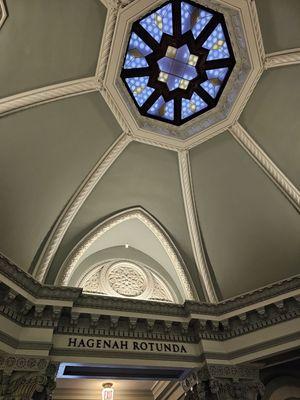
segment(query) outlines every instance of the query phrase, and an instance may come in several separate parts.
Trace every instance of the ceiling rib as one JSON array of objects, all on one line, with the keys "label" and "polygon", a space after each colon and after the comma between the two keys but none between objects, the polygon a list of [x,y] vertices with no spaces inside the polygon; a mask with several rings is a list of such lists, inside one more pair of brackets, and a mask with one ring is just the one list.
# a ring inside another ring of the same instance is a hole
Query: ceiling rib
[{"label": "ceiling rib", "polygon": [[13,112],[26,108],[32,107],[39,104],[62,99],[68,97],[95,91],[99,89],[99,85],[95,77],[88,77],[90,78],[85,78],[48,86],[29,91],[26,91],[15,95],[0,99],[0,115],[4,115]]},{"label": "ceiling rib", "polygon": [[89,173],[83,182],[69,202],[61,214],[51,233],[39,259],[34,271],[33,274],[37,280],[42,281],[45,279],[48,269],[65,234],[68,228],[82,205],[97,184],[106,172],[131,141],[131,137],[124,132],[113,144],[101,158],[95,166]]},{"label": "ceiling rib", "polygon": [[197,216],[191,177],[191,171],[188,151],[178,151],[178,155],[180,174],[182,191],[188,228],[194,256],[204,291],[205,296],[207,301],[214,303],[218,302],[218,300],[211,277],[204,250],[202,237]]},{"label": "ceiling rib", "polygon": [[293,184],[274,163],[268,156],[252,138],[241,125],[237,121],[229,130],[232,135],[237,141],[248,153],[253,159],[264,171],[274,182],[293,205],[300,212],[300,193],[297,189]]},{"label": "ceiling rib", "polygon": [[300,48],[293,48],[295,49],[291,49],[268,54],[266,55],[265,64],[265,69],[269,69],[270,68],[286,66],[300,63]]},{"label": "ceiling rib", "polygon": [[105,22],[104,30],[104,34],[102,40],[100,48],[96,70],[96,77],[98,78],[99,82],[103,82],[105,77],[106,70],[108,65],[109,54],[110,54],[112,40],[116,22],[118,11],[118,7],[110,1],[107,6],[107,14]]}]

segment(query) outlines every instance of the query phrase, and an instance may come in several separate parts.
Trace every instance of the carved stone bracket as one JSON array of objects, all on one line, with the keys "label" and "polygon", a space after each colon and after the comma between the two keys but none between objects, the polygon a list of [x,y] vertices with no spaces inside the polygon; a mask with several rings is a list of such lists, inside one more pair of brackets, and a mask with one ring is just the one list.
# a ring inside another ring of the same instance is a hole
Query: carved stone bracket
[{"label": "carved stone bracket", "polygon": [[37,399],[50,400],[52,397],[52,393],[56,386],[55,379],[57,372],[57,364],[49,364],[48,360],[44,359],[17,357],[0,357],[0,400],[28,400]]},{"label": "carved stone bracket", "polygon": [[256,367],[248,366],[220,365],[204,365],[202,368],[192,371],[182,383],[183,388],[186,393],[186,399],[191,400],[214,400],[212,399],[229,400],[233,399],[240,400],[253,400],[257,399],[258,394],[262,395],[264,388],[259,379],[259,371]]}]

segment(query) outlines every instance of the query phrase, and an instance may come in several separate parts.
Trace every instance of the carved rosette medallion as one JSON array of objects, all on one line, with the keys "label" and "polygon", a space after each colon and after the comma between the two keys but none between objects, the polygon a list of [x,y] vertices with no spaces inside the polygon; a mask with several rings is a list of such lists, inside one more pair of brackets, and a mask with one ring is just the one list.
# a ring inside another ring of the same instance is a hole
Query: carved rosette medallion
[{"label": "carved rosette medallion", "polygon": [[123,296],[127,296],[132,297],[140,296],[146,289],[147,285],[147,278],[142,269],[138,267],[128,263],[118,263],[118,264],[111,266],[107,274],[108,282],[113,290],[119,294]]},{"label": "carved rosette medallion", "polygon": [[91,269],[79,282],[78,286],[83,288],[84,292],[95,293],[101,295],[117,297],[123,297],[134,298],[144,300],[149,300],[169,302],[174,302],[174,297],[167,285],[156,273],[144,265],[140,265],[131,261],[125,260],[119,260],[117,261],[108,261]]}]

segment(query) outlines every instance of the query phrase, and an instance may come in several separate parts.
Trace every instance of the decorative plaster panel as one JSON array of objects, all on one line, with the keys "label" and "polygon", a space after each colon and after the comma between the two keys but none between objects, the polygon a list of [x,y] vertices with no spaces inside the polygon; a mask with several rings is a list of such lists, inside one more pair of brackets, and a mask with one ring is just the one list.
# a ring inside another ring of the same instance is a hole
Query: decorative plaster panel
[{"label": "decorative plaster panel", "polygon": [[166,284],[157,276],[145,266],[138,265],[130,261],[124,260],[117,260],[119,261],[105,263],[89,271],[81,280],[77,286],[82,287],[84,292],[93,293],[116,297],[124,297],[145,300],[154,300],[168,302],[175,302]]},{"label": "decorative plaster panel", "polygon": [[64,285],[67,285],[81,257],[88,248],[100,237],[115,226],[123,222],[133,218],[136,218],[147,226],[159,241],[166,252],[172,263],[181,283],[185,293],[184,296],[186,299],[193,300],[195,299],[194,291],[189,277],[188,272],[183,260],[171,239],[163,229],[154,219],[153,217],[144,210],[142,208],[136,207],[120,213],[108,219],[95,228],[82,239],[74,248],[68,256],[62,266],[60,275],[58,278],[57,283]]}]

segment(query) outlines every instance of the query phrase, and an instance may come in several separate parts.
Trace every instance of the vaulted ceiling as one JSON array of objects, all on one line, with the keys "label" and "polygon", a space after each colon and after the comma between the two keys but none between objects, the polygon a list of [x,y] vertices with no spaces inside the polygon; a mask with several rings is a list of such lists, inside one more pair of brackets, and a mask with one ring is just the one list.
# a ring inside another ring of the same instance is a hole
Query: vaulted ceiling
[{"label": "vaulted ceiling", "polygon": [[[234,129],[230,128],[188,150],[189,178],[193,206],[187,207],[180,161],[181,152],[159,143],[132,140],[120,148],[124,135],[119,120],[109,107],[99,86],[90,87],[95,75],[107,9],[99,0],[6,0],[7,17],[0,29],[0,140],[0,251],[26,271],[36,274],[37,267],[59,223],[76,199],[81,198],[64,228],[51,259],[46,282],[53,283],[66,257],[77,243],[92,229],[111,215],[132,207],[140,207],[152,215],[171,238],[187,267],[200,299],[204,299],[200,251],[219,299],[228,298],[300,273],[300,220],[299,216],[300,156],[300,4],[298,0],[255,0],[267,60],[277,52],[292,54],[274,68],[267,68],[262,74],[241,114],[237,125],[251,141],[241,140]],[[158,262],[163,263],[163,258],[151,243],[139,230],[128,229],[128,241]],[[94,167],[106,166],[85,197],[82,193]],[[74,92],[70,92],[66,83],[75,80]],[[106,161],[111,152],[118,152],[112,161]],[[65,89],[56,91],[57,84],[62,84]],[[112,239],[110,245],[115,246],[121,243]],[[49,87],[46,96],[40,88]]]}]

